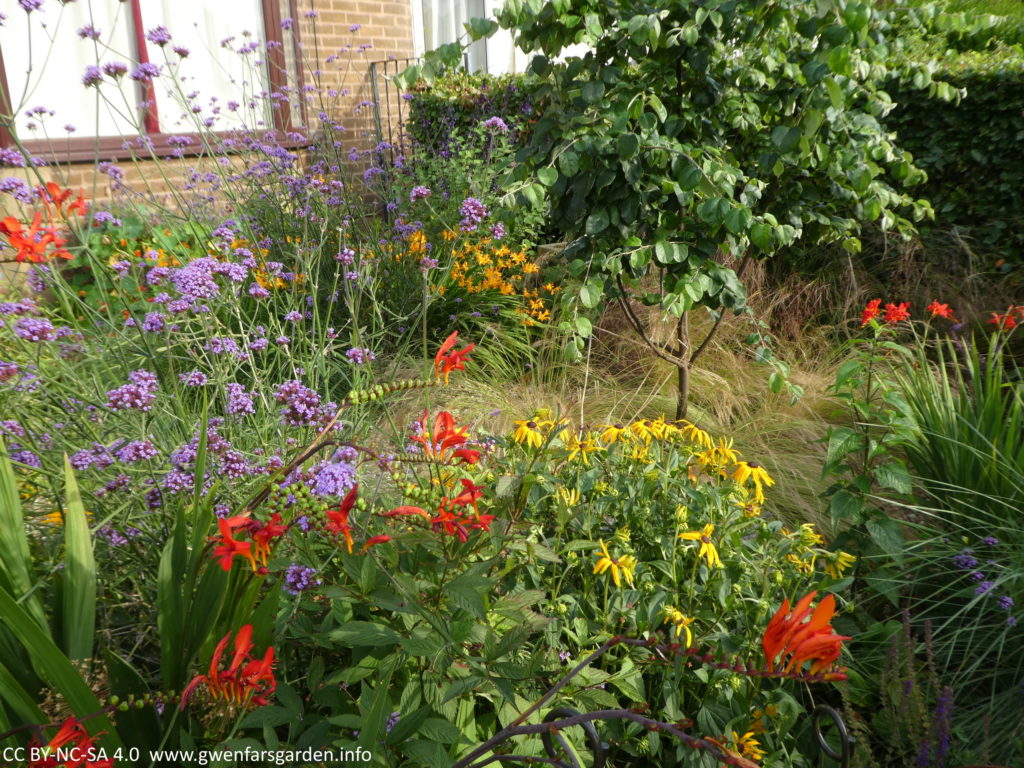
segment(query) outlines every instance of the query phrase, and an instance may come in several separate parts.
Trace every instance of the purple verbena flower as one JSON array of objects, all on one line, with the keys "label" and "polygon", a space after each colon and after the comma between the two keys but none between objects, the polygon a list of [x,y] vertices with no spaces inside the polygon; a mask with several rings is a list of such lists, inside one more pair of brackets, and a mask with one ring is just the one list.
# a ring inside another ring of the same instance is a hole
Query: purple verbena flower
[{"label": "purple verbena flower", "polygon": [[151,408],[156,398],[157,382],[156,375],[141,368],[129,374],[130,383],[107,392],[107,407],[116,411],[122,410],[137,409],[147,413]]},{"label": "purple verbena flower", "polygon": [[286,570],[282,587],[284,591],[296,596],[304,591],[322,584],[322,580],[317,577],[317,571],[313,568],[296,563],[292,563]]},{"label": "purple verbena flower", "polygon": [[50,321],[44,318],[29,317],[25,316],[18,319],[14,325],[14,332],[20,338],[33,342],[51,341],[55,338],[54,327]]},{"label": "purple verbena flower", "polygon": [[414,187],[410,193],[410,202],[416,203],[414,202],[428,198],[431,194],[431,189],[423,185]]},{"label": "purple verbena flower", "polygon": [[246,391],[243,385],[231,382],[225,386],[226,401],[226,405],[225,409],[227,413],[232,415],[249,414],[254,414],[255,410],[252,396]]},{"label": "purple verbena flower", "polygon": [[102,82],[103,78],[101,70],[96,65],[88,65],[85,70],[82,77],[82,84],[87,87],[97,86]]},{"label": "purple verbena flower", "polygon": [[464,199],[460,207],[460,212],[463,218],[460,222],[460,229],[465,232],[471,232],[476,230],[480,222],[489,215],[487,209],[481,201],[472,197]]},{"label": "purple verbena flower", "polygon": [[188,387],[196,387],[205,386],[209,380],[206,374],[198,370],[189,371],[191,372],[179,374],[179,380]]},{"label": "purple verbena flower", "polygon": [[357,365],[363,365],[367,362],[371,362],[375,360],[375,355],[369,348],[354,348],[349,349],[346,353],[346,357],[350,360],[349,361]]},{"label": "purple verbena flower", "polygon": [[117,461],[128,464],[157,457],[159,453],[153,444],[148,440],[137,440],[128,443],[119,449],[115,454]]},{"label": "purple verbena flower", "polygon": [[314,424],[320,415],[319,408],[321,401],[318,393],[306,387],[299,380],[290,380],[281,384],[275,389],[274,394],[276,401],[284,406],[281,410],[282,422],[290,426],[308,426]]},{"label": "purple verbena flower", "polygon": [[102,66],[103,73],[114,79],[118,79],[123,76],[128,72],[128,65],[123,62],[108,62]]},{"label": "purple verbena flower", "polygon": [[146,40],[161,47],[170,42],[171,36],[168,30],[165,26],[161,25],[149,30],[146,34]]}]

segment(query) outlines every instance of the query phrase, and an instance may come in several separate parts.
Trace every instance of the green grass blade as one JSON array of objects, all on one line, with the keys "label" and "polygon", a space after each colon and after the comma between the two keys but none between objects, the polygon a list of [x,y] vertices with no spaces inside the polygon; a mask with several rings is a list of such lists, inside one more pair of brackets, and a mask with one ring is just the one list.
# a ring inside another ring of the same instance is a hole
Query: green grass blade
[{"label": "green grass blade", "polygon": [[65,483],[67,503],[65,518],[65,580],[63,592],[63,638],[65,650],[71,659],[80,660],[91,658],[95,633],[96,599],[96,568],[91,534],[80,491],[70,463],[65,456]]},{"label": "green grass blade", "polygon": [[5,589],[0,589],[0,618],[11,630],[27,651],[38,674],[57,692],[65,699],[75,714],[80,717],[90,716],[90,732],[105,731],[106,735],[101,740],[104,745],[115,747],[121,746],[121,741],[110,719],[104,714],[99,714],[103,708],[95,695],[66,656],[60,650],[48,635]]},{"label": "green grass blade", "polygon": [[30,555],[16,479],[4,443],[0,440],[0,585],[23,602],[24,607],[41,628],[47,626],[46,618],[39,599],[35,592],[24,598],[31,591],[33,582]]},{"label": "green grass blade", "polygon": [[[37,706],[32,696],[24,690],[7,668],[0,661],[0,697],[7,703],[14,715],[20,719],[20,724],[31,723],[45,723],[48,718]],[[8,725],[5,729],[12,726]]]}]

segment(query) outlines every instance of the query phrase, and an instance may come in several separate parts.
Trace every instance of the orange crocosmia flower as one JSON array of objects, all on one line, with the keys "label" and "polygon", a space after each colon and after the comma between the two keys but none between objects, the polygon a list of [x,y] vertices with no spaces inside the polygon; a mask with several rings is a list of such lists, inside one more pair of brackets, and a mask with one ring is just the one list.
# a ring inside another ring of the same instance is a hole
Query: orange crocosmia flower
[{"label": "orange crocosmia flower", "polygon": [[425,456],[444,462],[450,458],[460,459],[469,465],[477,462],[479,458],[479,451],[469,449],[457,448],[468,440],[467,426],[456,427],[453,415],[447,411],[441,411],[435,419],[432,431],[427,429],[429,418],[428,413],[424,412],[421,422],[422,430],[420,434],[410,437],[411,441],[419,443],[423,446]]},{"label": "orange crocosmia flower", "polygon": [[231,569],[234,557],[238,555],[248,559],[255,572],[257,566],[252,551],[252,542],[236,540],[233,536],[234,528],[245,528],[249,521],[246,517],[238,516],[229,518],[222,518],[218,520],[218,527],[220,531],[220,543],[214,549],[213,556],[220,559],[221,566],[226,572]]},{"label": "orange crocosmia flower", "polygon": [[[835,600],[833,595],[827,595],[812,612],[810,605],[817,593],[811,592],[800,600],[791,611],[788,598],[784,601],[782,606],[769,622],[762,639],[762,645],[769,670],[786,674],[799,671],[807,661],[812,663],[809,674],[813,675],[825,671],[839,658],[843,641],[851,638],[837,635],[829,623],[835,611]],[[830,679],[839,679],[838,673],[833,673]]]},{"label": "orange crocosmia flower", "polygon": [[61,248],[66,242],[53,226],[42,226],[40,213],[36,212],[31,225],[26,230],[18,220],[8,216],[0,220],[0,231],[7,236],[9,243],[17,252],[15,259],[18,262],[42,263],[48,259],[47,250],[52,245],[54,249],[50,256],[71,259],[71,254]]},{"label": "orange crocosmia flower", "polygon": [[330,533],[343,536],[346,542],[347,550],[351,555],[354,543],[352,535],[352,528],[349,522],[349,515],[358,498],[358,485],[356,483],[343,499],[338,510],[331,510],[326,513],[328,520],[327,529]]},{"label": "orange crocosmia flower", "polygon": [[862,311],[861,322],[861,327],[866,326],[870,321],[878,316],[880,312],[881,299],[873,299],[867,303],[866,308]]},{"label": "orange crocosmia flower", "polygon": [[251,521],[250,525],[254,546],[254,555],[263,565],[267,564],[272,541],[284,535],[289,528],[281,523],[281,515],[275,512],[267,523],[262,524],[257,521]]},{"label": "orange crocosmia flower", "polygon": [[385,513],[381,513],[381,516],[387,517],[410,516],[420,516],[430,520],[430,516],[426,511],[419,507],[413,506],[402,506]]},{"label": "orange crocosmia flower", "polygon": [[367,551],[369,548],[378,544],[382,544],[391,541],[390,535],[378,535],[368,538],[363,546],[363,552]]},{"label": "orange crocosmia flower", "polygon": [[461,493],[452,500],[452,504],[458,506],[466,506],[471,505],[479,518],[479,511],[477,506],[477,502],[483,495],[484,486],[477,486],[470,480],[466,478],[462,478],[461,483],[464,489]]},{"label": "orange crocosmia flower", "polygon": [[891,324],[910,319],[910,315],[908,311],[910,304],[909,302],[902,302],[897,305],[890,303],[886,303],[883,319],[886,324]]},{"label": "orange crocosmia flower", "polygon": [[103,756],[94,743],[95,737],[91,736],[73,715],[63,722],[57,732],[44,748],[35,738],[31,741],[27,768],[114,768],[114,760]]},{"label": "orange crocosmia flower", "polygon": [[449,375],[452,370],[465,370],[464,364],[470,352],[475,348],[475,344],[470,344],[461,350],[451,351],[457,341],[458,331],[454,331],[442,344],[435,357],[435,376],[439,379],[443,375],[445,383],[448,383]]},{"label": "orange crocosmia flower", "polygon": [[992,316],[987,323],[994,325],[998,329],[1007,330],[1011,330],[1016,327],[1017,322],[1014,316],[1015,310],[1020,310],[1020,308],[1011,305],[1004,315],[992,312]]},{"label": "orange crocosmia flower", "polygon": [[182,693],[180,708],[184,709],[190,696],[200,684],[205,684],[212,700],[243,708],[252,708],[269,704],[268,697],[277,688],[273,671],[274,649],[270,645],[261,659],[249,658],[253,646],[251,639],[253,628],[251,624],[246,624],[238,632],[235,639],[235,651],[230,666],[225,670],[220,669],[221,661],[231,636],[230,632],[223,637],[215,649],[207,675],[198,675],[190,681]]},{"label": "orange crocosmia flower", "polygon": [[939,317],[951,320],[955,320],[953,310],[946,304],[933,300],[926,308],[932,317]]}]

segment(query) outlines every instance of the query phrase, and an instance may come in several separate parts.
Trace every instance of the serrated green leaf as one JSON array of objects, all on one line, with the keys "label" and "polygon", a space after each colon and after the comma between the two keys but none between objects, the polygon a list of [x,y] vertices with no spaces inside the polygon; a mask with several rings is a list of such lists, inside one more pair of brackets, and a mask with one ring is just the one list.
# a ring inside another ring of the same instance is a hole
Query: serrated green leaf
[{"label": "serrated green leaf", "polygon": [[343,626],[328,633],[329,639],[347,647],[370,647],[396,645],[402,642],[403,637],[390,628],[374,623],[363,621],[351,621]]}]

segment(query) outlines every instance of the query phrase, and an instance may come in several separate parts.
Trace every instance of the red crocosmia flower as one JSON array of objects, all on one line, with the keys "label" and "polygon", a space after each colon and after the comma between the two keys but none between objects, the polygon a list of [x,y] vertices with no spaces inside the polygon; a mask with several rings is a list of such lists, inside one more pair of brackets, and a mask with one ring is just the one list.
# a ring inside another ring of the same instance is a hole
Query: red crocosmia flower
[{"label": "red crocosmia flower", "polygon": [[269,555],[272,541],[284,535],[289,528],[281,523],[281,515],[275,512],[265,524],[258,521],[250,521],[250,529],[253,539],[255,557],[265,566]]},{"label": "red crocosmia flower", "polygon": [[883,319],[886,324],[891,324],[910,319],[910,315],[908,311],[910,304],[909,302],[902,302],[897,305],[888,302],[885,307],[885,311]]},{"label": "red crocosmia flower", "polygon": [[381,516],[387,517],[410,516],[421,516],[430,520],[430,516],[426,511],[419,507],[413,506],[402,506],[385,513],[381,513]]},{"label": "red crocosmia flower", "polygon": [[427,429],[429,417],[425,411],[422,418],[422,433],[410,437],[411,441],[422,445],[425,456],[440,461],[446,461],[451,458],[457,458],[469,464],[475,463],[479,458],[479,452],[468,449],[457,448],[468,440],[468,426],[456,427],[454,418],[449,411],[441,411],[435,419],[432,431]]},{"label": "red crocosmia flower", "polygon": [[470,465],[476,464],[479,460],[481,453],[478,449],[456,449],[452,454],[453,458],[457,458]]},{"label": "red crocosmia flower", "polygon": [[934,299],[926,308],[932,317],[939,317],[951,320],[955,320],[953,311],[948,304],[939,303]]},{"label": "red crocosmia flower", "polygon": [[997,329],[1006,330],[1011,330],[1016,327],[1017,322],[1014,316],[1015,311],[1021,313],[1022,319],[1024,319],[1024,312],[1021,312],[1021,307],[1014,307],[1012,304],[1003,315],[993,312],[991,317],[987,323],[994,325]]},{"label": "red crocosmia flower", "polygon": [[221,660],[230,640],[231,633],[226,634],[218,644],[212,657],[208,675],[199,675],[192,679],[182,693],[180,708],[184,709],[190,696],[203,683],[211,699],[216,703],[223,703],[236,708],[247,709],[268,705],[268,698],[277,687],[273,671],[274,649],[269,646],[261,659],[254,659],[249,656],[253,646],[251,639],[253,628],[250,623],[238,630],[235,640],[235,651],[230,666],[225,670],[220,670]]},{"label": "red crocosmia flower", "polygon": [[363,546],[363,552],[367,551],[370,547],[391,541],[391,537],[388,535],[377,535],[366,540]]},{"label": "red crocosmia flower", "polygon": [[115,764],[112,758],[94,759],[100,757],[101,753],[94,743],[95,737],[90,736],[78,720],[72,716],[63,722],[55,735],[44,748],[35,738],[30,745],[28,768],[113,768]]},{"label": "red crocosmia flower", "polygon": [[40,263],[46,261],[48,257],[47,251],[52,245],[54,249],[50,256],[71,259],[72,255],[62,248],[66,242],[53,226],[42,227],[40,214],[36,212],[30,227],[26,230],[21,223],[12,217],[6,217],[0,220],[0,231],[7,236],[10,245],[16,252],[15,261],[20,262]]},{"label": "red crocosmia flower", "polygon": [[470,344],[461,350],[451,351],[457,341],[458,331],[454,331],[442,344],[435,357],[435,376],[439,379],[443,375],[445,383],[448,383],[449,375],[452,370],[464,370],[464,364],[470,352],[475,348],[475,344]]},{"label": "red crocosmia flower", "polygon": [[462,477],[461,482],[464,488],[463,492],[454,498],[451,503],[456,506],[464,506],[471,505],[479,517],[479,511],[477,506],[477,502],[483,495],[483,490],[484,486],[477,486],[470,480]]},{"label": "red crocosmia flower", "polygon": [[349,515],[358,498],[358,483],[352,487],[344,498],[338,510],[331,510],[326,513],[328,520],[327,529],[330,533],[342,536],[345,540],[348,552],[352,554],[354,542],[352,535],[352,528],[349,522]]},{"label": "red crocosmia flower", "polygon": [[[825,671],[839,658],[843,641],[851,638],[837,635],[829,623],[835,611],[835,599],[831,594],[826,596],[813,611],[810,606],[817,592],[811,592],[800,600],[791,611],[788,598],[769,622],[762,639],[762,644],[769,671],[786,673],[799,672],[806,662],[811,661],[809,673],[813,675]],[[834,671],[828,674],[829,679],[840,679],[841,671]]]},{"label": "red crocosmia flower", "polygon": [[220,558],[222,570],[229,571],[232,566],[233,559],[237,554],[248,559],[254,571],[258,568],[253,555],[251,542],[234,539],[233,532],[236,528],[246,528],[249,522],[248,518],[240,516],[230,518],[222,518],[218,520],[218,527],[220,531],[220,543],[214,548],[213,557]]},{"label": "red crocosmia flower", "polygon": [[437,515],[430,520],[431,524],[435,531],[441,532],[442,530],[446,535],[453,536],[457,536],[462,543],[468,540],[468,532],[464,524],[464,520],[458,516],[446,505],[447,499],[443,499]]},{"label": "red crocosmia flower", "polygon": [[866,326],[870,321],[878,316],[880,312],[881,299],[873,299],[867,303],[866,308],[862,311],[861,322],[861,327]]},{"label": "red crocosmia flower", "polygon": [[478,529],[489,532],[491,524],[496,517],[493,515],[486,514],[476,515],[476,518],[466,518],[463,521],[467,528],[472,529]]},{"label": "red crocosmia flower", "polygon": [[[71,189],[63,189],[54,182],[48,182],[45,186],[38,188],[39,195],[47,209],[51,222],[53,218],[50,208],[52,204],[56,209],[57,217],[61,219],[67,218],[63,209],[64,203],[71,197],[72,193]],[[68,206],[67,214],[75,213],[82,216],[87,209],[87,204],[80,192],[77,199]]]}]

